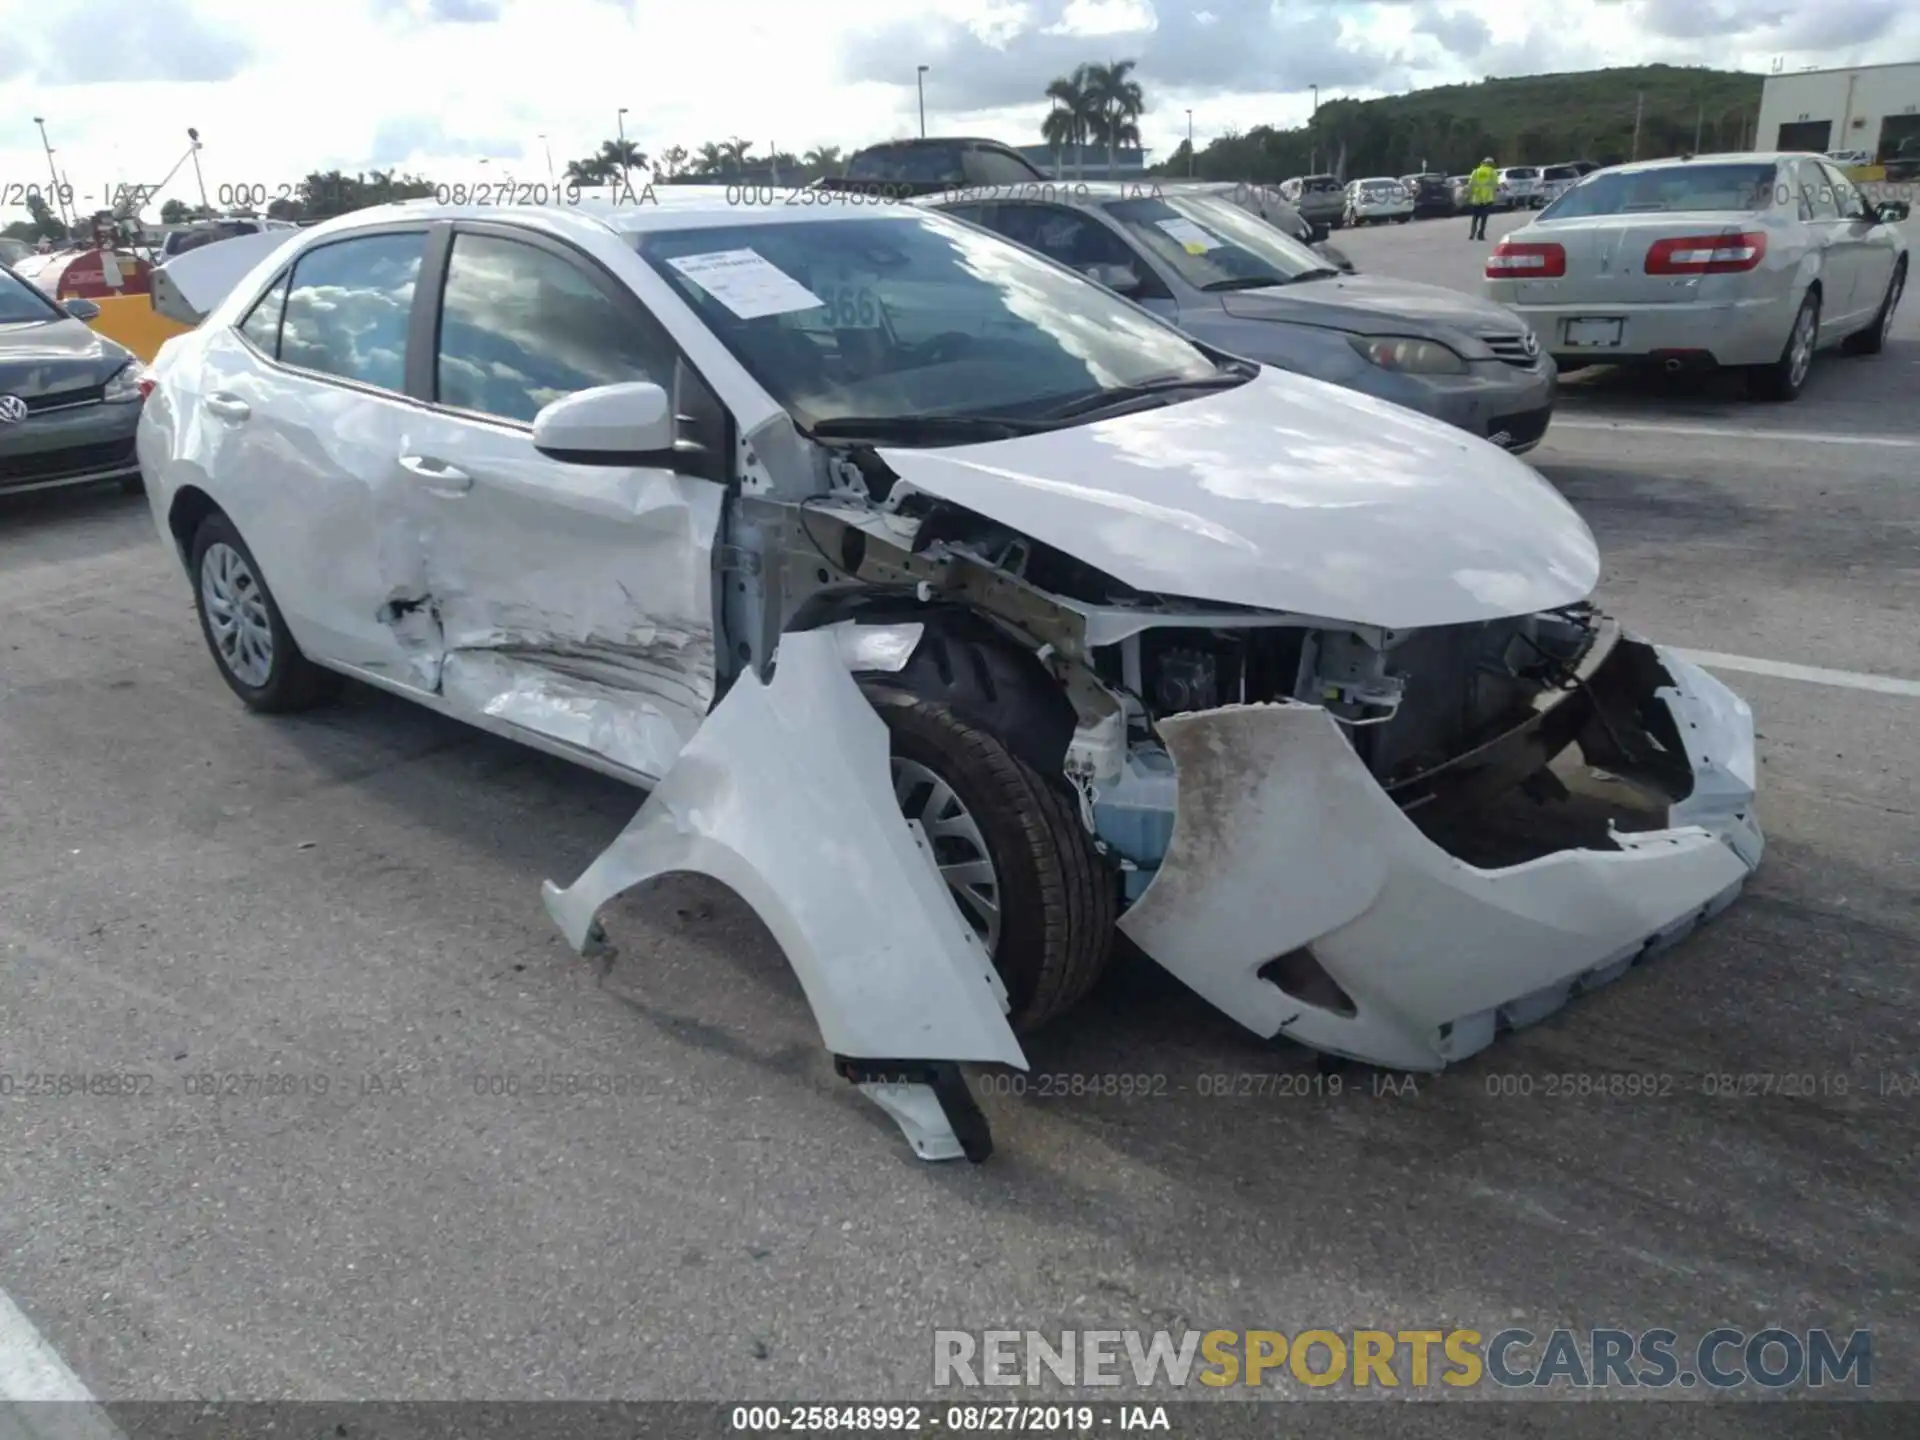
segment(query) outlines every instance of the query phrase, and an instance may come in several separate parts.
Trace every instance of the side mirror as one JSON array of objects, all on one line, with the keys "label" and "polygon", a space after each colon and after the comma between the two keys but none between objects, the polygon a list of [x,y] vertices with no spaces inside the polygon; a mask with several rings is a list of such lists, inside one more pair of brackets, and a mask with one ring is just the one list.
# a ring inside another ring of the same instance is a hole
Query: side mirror
[{"label": "side mirror", "polygon": [[535,450],[555,460],[588,465],[671,467],[675,460],[676,425],[671,402],[665,388],[650,382],[630,382],[592,388],[559,399],[542,408],[534,419],[532,440]]},{"label": "side mirror", "polygon": [[100,314],[100,307],[90,299],[75,297],[62,302],[62,308],[73,318],[83,321],[90,321]]},{"label": "side mirror", "polygon": [[1143,280],[1133,266],[1125,264],[1097,263],[1083,267],[1083,274],[1098,284],[1128,298],[1135,296],[1143,289]]},{"label": "side mirror", "polygon": [[1875,213],[1880,223],[1899,223],[1908,219],[1911,212],[1910,202],[1901,200],[1881,202],[1876,208]]},{"label": "side mirror", "polygon": [[1312,247],[1315,251],[1336,268],[1345,273],[1355,273],[1355,266],[1342,250],[1331,245],[1320,243]]}]

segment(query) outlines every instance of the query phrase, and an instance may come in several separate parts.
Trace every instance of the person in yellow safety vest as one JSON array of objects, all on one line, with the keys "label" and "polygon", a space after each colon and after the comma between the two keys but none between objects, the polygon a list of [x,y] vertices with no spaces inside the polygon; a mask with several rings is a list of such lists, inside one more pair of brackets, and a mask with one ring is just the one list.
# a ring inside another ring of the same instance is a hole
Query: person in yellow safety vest
[{"label": "person in yellow safety vest", "polygon": [[1486,157],[1469,176],[1470,240],[1485,240],[1488,215],[1497,197],[1499,176],[1492,157]]}]

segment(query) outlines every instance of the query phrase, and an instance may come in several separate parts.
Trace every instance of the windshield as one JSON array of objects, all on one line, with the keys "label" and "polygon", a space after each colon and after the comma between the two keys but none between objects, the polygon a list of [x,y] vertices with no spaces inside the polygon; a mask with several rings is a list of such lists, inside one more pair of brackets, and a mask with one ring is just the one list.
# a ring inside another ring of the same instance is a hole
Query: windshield
[{"label": "windshield", "polygon": [[1202,289],[1285,284],[1304,276],[1332,274],[1324,257],[1233,203],[1216,197],[1170,194],[1158,198],[1111,201],[1101,207],[1138,243],[1189,284]]},{"label": "windshield", "polygon": [[1705,211],[1750,212],[1765,208],[1772,202],[1776,180],[1775,165],[1749,162],[1668,167],[1652,170],[1595,174],[1566,192],[1540,215],[1542,220],[1619,214]]},{"label": "windshield", "polygon": [[1031,417],[1108,392],[1160,380],[1214,381],[1222,373],[1195,344],[1102,287],[997,237],[937,214],[909,217],[860,217],[657,232],[640,237],[639,252],[699,314],[726,347],[803,429],[836,419],[949,419],[959,417]]},{"label": "windshield", "polygon": [[63,318],[64,314],[40,291],[21,279],[10,270],[0,269],[0,324],[40,322]]}]

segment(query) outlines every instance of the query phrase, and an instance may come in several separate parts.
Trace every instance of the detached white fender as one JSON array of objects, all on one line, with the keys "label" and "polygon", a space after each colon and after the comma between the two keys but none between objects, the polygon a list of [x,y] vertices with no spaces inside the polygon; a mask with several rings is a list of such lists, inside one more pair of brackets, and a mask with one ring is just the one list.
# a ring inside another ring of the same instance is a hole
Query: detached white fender
[{"label": "detached white fender", "polygon": [[155,267],[150,278],[155,307],[182,324],[196,325],[259,265],[302,232],[297,229],[267,230],[220,240],[186,251]]},{"label": "detached white fender", "polygon": [[[896,799],[890,775],[888,732],[849,674],[842,635],[824,630],[783,636],[770,685],[750,673],[739,679],[690,740],[626,829],[569,888],[544,885],[546,906],[576,950],[584,954],[601,936],[596,914],[609,900],[643,881],[678,870],[708,874],[738,893],[763,920],[796,972],[829,1050],[839,1057],[880,1062],[986,1062],[1026,1068],[1025,1057],[1006,1019],[1004,986]],[[862,1089],[898,1119],[925,1159],[952,1158],[960,1148],[911,1084],[862,1083]]]}]

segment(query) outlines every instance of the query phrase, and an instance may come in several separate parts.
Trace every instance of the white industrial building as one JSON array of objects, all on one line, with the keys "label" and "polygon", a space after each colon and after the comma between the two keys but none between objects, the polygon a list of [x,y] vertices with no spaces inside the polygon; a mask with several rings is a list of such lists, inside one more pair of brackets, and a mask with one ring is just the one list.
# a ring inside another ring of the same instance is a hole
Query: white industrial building
[{"label": "white industrial building", "polygon": [[1920,61],[1839,69],[1782,73],[1766,76],[1756,131],[1756,148],[1822,152],[1862,150],[1879,162],[1920,159]]}]

